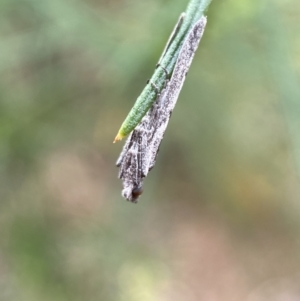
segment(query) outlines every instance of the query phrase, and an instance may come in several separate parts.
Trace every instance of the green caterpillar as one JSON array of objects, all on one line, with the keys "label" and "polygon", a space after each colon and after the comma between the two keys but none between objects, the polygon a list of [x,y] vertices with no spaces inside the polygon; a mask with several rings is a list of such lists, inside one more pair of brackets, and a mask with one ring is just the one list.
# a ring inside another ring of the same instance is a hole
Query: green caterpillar
[{"label": "green caterpillar", "polygon": [[182,13],[170,37],[159,61],[156,69],[153,75],[140,95],[137,99],[133,107],[127,116],[120,128],[114,142],[121,140],[129,134],[139,124],[141,120],[148,111],[157,97],[161,92],[165,86],[166,81],[171,76],[183,43],[187,35],[193,26],[203,15],[205,11],[208,7],[211,1],[212,0],[191,0],[189,3],[185,13]]}]

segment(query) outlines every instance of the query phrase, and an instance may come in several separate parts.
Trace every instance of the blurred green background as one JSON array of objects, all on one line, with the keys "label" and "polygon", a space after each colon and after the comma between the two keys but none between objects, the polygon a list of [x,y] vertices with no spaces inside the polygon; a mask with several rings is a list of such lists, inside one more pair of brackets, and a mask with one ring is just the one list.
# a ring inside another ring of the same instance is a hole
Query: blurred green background
[{"label": "blurred green background", "polygon": [[156,165],[145,181],[144,192],[137,206],[121,199],[121,182],[117,178],[115,163],[123,143],[111,144],[120,125],[150,76],[179,14],[185,9],[188,1],[172,0],[0,0],[0,212],[0,301],[72,300],[139,301],[181,300],[190,301],[221,301],[300,300],[300,191],[299,187],[300,155],[300,92],[299,88],[300,50],[300,0],[214,0],[208,12],[208,25],[163,141]]}]

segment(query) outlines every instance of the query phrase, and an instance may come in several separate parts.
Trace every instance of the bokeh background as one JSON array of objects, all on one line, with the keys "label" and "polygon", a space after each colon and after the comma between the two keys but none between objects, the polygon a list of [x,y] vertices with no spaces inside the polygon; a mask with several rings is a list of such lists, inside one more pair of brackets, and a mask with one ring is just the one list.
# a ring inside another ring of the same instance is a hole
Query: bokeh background
[{"label": "bokeh background", "polygon": [[264,300],[283,301],[300,300],[300,191],[299,187],[300,155],[300,77],[300,0],[214,0],[208,12],[208,25],[165,135],[155,167],[145,181],[144,193],[136,206],[121,198],[121,182],[117,178],[115,163],[124,142],[112,144],[117,130],[150,76],[179,14],[185,9],[188,1],[176,0],[0,0],[0,283],[0,301],[72,300],[139,301],[181,300],[190,301],[260,301]]}]

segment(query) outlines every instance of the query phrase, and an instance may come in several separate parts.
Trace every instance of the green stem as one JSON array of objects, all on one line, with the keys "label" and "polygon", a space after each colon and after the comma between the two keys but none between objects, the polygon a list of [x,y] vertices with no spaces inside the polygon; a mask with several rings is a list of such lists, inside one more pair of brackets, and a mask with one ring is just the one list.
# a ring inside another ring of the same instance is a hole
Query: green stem
[{"label": "green stem", "polygon": [[[171,75],[172,73],[183,42],[187,34],[204,13],[212,0],[191,0],[188,5],[185,14],[185,16],[177,34],[172,41],[160,63]],[[144,89],[138,98],[136,102],[123,123],[115,140],[116,141],[121,139],[129,134],[138,124],[150,108],[155,100],[157,95],[157,91],[149,84]],[[162,90],[165,84],[166,79],[164,71],[162,68],[157,68],[150,80],[158,89],[158,91]]]}]

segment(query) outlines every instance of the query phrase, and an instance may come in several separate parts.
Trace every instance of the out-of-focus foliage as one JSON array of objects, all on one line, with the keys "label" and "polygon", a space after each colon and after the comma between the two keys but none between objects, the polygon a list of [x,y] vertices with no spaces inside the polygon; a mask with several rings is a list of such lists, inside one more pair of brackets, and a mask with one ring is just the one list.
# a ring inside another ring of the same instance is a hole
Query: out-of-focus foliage
[{"label": "out-of-focus foliage", "polygon": [[156,165],[145,182],[145,189],[138,205],[132,205],[120,198],[121,185],[114,164],[123,144],[112,145],[112,141],[121,123],[151,74],[175,22],[188,1],[146,0],[1,0],[0,5],[0,216],[0,300],[7,301],[67,300],[144,301],[164,300],[209,301],[299,300],[300,296],[299,178],[300,174],[300,93],[299,89],[300,47],[300,30],[299,26],[300,4],[299,0],[214,0],[209,11],[207,28],[166,133]]}]

